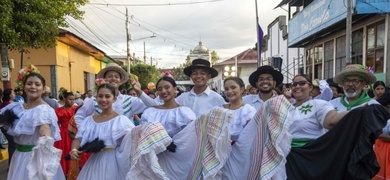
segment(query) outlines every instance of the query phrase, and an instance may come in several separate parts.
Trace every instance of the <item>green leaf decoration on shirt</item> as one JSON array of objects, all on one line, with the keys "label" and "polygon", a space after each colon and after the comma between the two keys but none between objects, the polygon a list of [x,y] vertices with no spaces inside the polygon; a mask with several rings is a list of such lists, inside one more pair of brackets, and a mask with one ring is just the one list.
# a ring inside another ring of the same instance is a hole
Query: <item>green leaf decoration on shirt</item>
[{"label": "green leaf decoration on shirt", "polygon": [[311,112],[311,110],[313,106],[309,104],[305,106],[300,106],[302,107],[298,110],[300,110],[302,114],[303,112],[306,116],[307,112]]}]

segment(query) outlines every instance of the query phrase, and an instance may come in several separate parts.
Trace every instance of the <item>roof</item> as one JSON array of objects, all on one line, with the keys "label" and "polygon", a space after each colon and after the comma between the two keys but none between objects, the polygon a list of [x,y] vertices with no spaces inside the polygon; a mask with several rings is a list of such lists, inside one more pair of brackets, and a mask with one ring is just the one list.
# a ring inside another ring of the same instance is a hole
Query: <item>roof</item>
[{"label": "roof", "polygon": [[215,67],[226,65],[230,65],[235,64],[235,57],[237,57],[237,64],[257,64],[257,50],[250,48],[226,60],[221,62],[214,65],[212,66]]},{"label": "roof", "polygon": [[201,41],[200,41],[198,46],[195,47],[193,51],[192,49],[192,54],[207,54],[208,52],[208,48],[203,45]]}]

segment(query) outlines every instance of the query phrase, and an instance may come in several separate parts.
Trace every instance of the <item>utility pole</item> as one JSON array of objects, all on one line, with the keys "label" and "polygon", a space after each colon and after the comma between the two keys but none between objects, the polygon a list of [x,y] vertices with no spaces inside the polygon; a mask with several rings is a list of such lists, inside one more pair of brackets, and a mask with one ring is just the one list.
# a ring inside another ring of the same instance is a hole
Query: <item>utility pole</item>
[{"label": "utility pole", "polygon": [[151,55],[150,62],[150,66],[152,66],[152,57]]},{"label": "utility pole", "polygon": [[131,36],[129,32],[129,26],[130,24],[128,16],[128,8],[126,8],[126,35],[127,39],[126,37],[127,49],[127,62],[128,64],[127,71],[130,75],[131,58],[130,50],[130,46]]},{"label": "utility pole", "polygon": [[351,0],[346,0],[347,2],[347,10],[346,27],[346,49],[345,47],[346,53],[346,65],[351,64],[351,50],[352,38],[351,40],[352,32],[352,7]]},{"label": "utility pole", "polygon": [[146,54],[145,45],[145,41],[143,42],[144,48],[144,64],[146,64]]}]

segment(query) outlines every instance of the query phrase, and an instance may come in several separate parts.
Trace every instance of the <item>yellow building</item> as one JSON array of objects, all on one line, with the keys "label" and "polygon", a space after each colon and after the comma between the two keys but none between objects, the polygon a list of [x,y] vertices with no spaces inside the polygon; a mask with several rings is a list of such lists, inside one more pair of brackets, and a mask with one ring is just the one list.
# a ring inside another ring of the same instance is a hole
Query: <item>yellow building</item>
[{"label": "yellow building", "polygon": [[14,88],[15,84],[14,82],[20,69],[28,64],[32,64],[36,66],[46,80],[46,85],[50,87],[52,91],[52,95],[56,97],[56,93],[60,87],[63,87],[74,92],[78,91],[83,93],[90,89],[93,89],[96,75],[108,62],[113,62],[114,60],[106,55],[105,53],[83,39],[68,31],[60,29],[59,37],[54,48],[44,49],[26,49],[27,53],[23,53],[22,57],[21,52],[16,50],[10,51],[10,59],[13,59],[14,63],[14,69],[11,70],[11,80],[12,88]]}]

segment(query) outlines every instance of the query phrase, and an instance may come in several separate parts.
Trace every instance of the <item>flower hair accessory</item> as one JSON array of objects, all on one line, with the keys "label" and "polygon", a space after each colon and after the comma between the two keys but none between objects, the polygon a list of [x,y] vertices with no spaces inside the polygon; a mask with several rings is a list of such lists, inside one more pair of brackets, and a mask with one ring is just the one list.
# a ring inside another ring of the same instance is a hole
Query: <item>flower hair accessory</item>
[{"label": "flower hair accessory", "polygon": [[364,66],[364,64],[361,68],[361,69],[366,71],[372,74],[374,74],[374,69],[372,67]]},{"label": "flower hair accessory", "polygon": [[29,75],[31,73],[35,73],[40,74],[40,73],[37,68],[37,67],[31,64],[28,64],[26,67],[21,69],[18,73],[16,80],[16,86],[20,88],[24,87],[23,86],[23,82],[27,79],[25,79],[27,75]]},{"label": "flower hair accessory", "polygon": [[99,86],[103,85],[104,84],[108,84],[108,83],[105,79],[101,78],[99,78],[95,80],[95,83],[96,85],[94,89],[97,90]]},{"label": "flower hair accessory", "polygon": [[164,75],[165,77],[169,77],[173,79],[174,79],[172,75],[171,75],[169,71],[165,71]]}]

